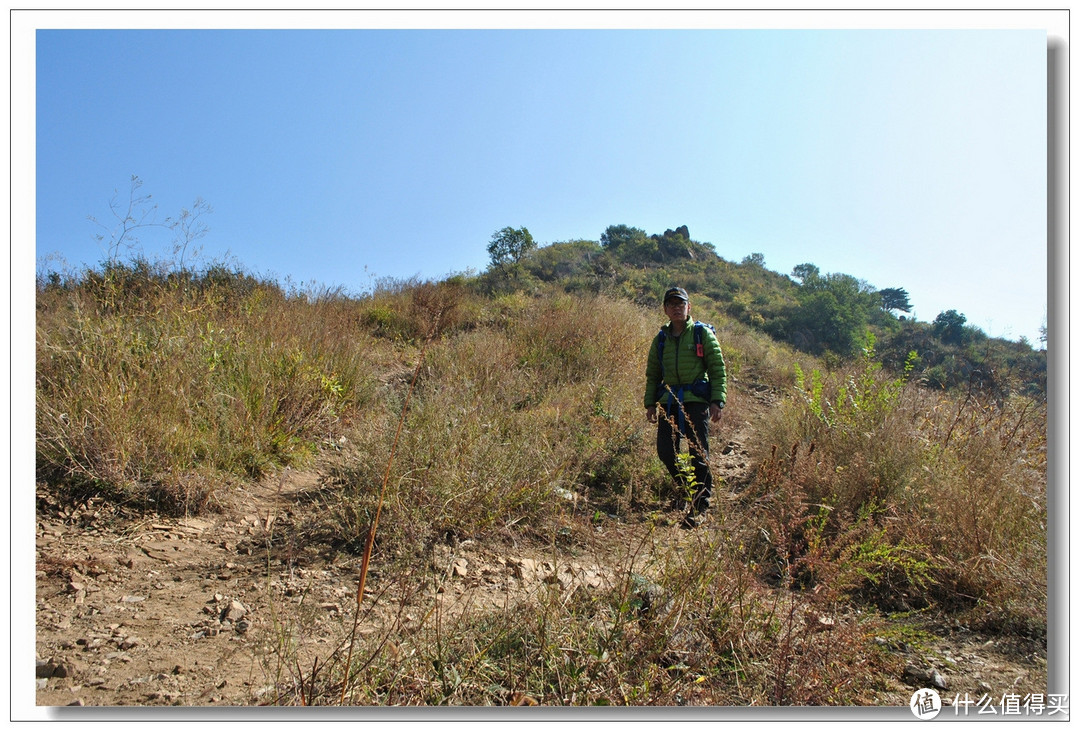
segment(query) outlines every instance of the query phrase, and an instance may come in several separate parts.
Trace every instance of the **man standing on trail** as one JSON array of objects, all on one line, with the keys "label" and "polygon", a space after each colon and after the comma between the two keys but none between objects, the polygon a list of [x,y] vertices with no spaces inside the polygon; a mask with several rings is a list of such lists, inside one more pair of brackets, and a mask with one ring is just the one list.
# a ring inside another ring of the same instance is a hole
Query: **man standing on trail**
[{"label": "man standing on trail", "polygon": [[644,402],[649,423],[657,423],[657,453],[680,489],[687,489],[687,478],[678,468],[676,457],[683,437],[687,439],[694,475],[689,511],[683,522],[684,527],[691,528],[700,525],[709,506],[712,493],[712,478],[709,462],[709,424],[719,424],[726,399],[726,368],[719,344],[712,327],[692,320],[688,294],[683,288],[673,287],[664,294],[663,308],[670,321],[653,339],[648,356]]}]

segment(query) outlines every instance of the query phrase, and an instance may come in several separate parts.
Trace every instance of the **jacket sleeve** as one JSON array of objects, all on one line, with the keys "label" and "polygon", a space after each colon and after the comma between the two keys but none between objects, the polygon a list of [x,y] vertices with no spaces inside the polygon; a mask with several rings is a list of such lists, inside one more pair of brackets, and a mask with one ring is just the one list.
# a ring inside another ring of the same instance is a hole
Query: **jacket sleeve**
[{"label": "jacket sleeve", "polygon": [[719,343],[712,329],[705,328],[705,345],[706,361],[705,365],[712,388],[711,397],[711,402],[726,402],[726,366]]},{"label": "jacket sleeve", "polygon": [[658,358],[658,336],[654,336],[650,348],[646,368],[645,388],[643,401],[646,408],[655,406],[657,402],[655,397],[660,381],[661,370]]}]

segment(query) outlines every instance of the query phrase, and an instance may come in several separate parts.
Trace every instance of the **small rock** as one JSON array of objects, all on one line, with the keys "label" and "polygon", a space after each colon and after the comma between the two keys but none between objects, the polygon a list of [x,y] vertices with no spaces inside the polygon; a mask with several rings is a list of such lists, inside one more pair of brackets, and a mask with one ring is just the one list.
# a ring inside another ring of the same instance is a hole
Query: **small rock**
[{"label": "small rock", "polygon": [[984,681],[980,681],[977,685],[979,691],[985,694],[989,694],[992,692],[992,688],[989,684]]},{"label": "small rock", "polygon": [[904,671],[904,676],[909,677],[924,684],[930,681],[931,676],[928,670],[912,665],[906,665]]},{"label": "small rock", "polygon": [[121,598],[121,602],[126,603],[139,603],[145,601],[147,597],[143,596],[131,595],[126,595]]},{"label": "small rock", "polygon": [[468,561],[463,558],[457,558],[452,565],[452,574],[459,577],[465,577],[467,574]]},{"label": "small rock", "polygon": [[573,502],[577,500],[577,495],[573,492],[564,488],[556,487],[553,491],[556,495],[565,500]]},{"label": "small rock", "polygon": [[234,622],[242,618],[247,614],[247,610],[242,603],[234,599],[222,610],[220,619],[223,621],[227,619]]},{"label": "small rock", "polygon": [[806,622],[811,625],[813,631],[819,631],[832,629],[835,625],[835,620],[832,618],[827,616],[810,613],[806,618]]},{"label": "small rock", "polygon": [[637,574],[631,574],[631,581],[633,585],[633,603],[641,615],[665,615],[672,600],[664,600],[664,591],[659,585],[645,577]]},{"label": "small rock", "polygon": [[948,686],[947,682],[940,672],[933,668],[922,668],[912,665],[905,666],[904,675],[911,678],[919,683],[924,685],[928,684],[942,690],[947,690]]}]

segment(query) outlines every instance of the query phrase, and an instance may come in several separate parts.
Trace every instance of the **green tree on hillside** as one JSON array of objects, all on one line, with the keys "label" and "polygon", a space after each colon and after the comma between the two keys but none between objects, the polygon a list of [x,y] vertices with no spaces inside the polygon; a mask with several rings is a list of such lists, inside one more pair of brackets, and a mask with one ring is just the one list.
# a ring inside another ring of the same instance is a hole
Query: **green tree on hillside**
[{"label": "green tree on hillside", "polygon": [[491,261],[491,265],[496,268],[508,263],[516,263],[528,252],[534,250],[537,246],[527,228],[515,229],[511,227],[506,227],[494,233],[487,248]]},{"label": "green tree on hillside", "polygon": [[762,253],[755,252],[750,254],[743,259],[741,263],[744,265],[754,266],[760,268],[765,268],[765,259]]},{"label": "green tree on hillside", "polygon": [[784,329],[795,346],[813,352],[831,351],[844,356],[855,353],[871,320],[871,314],[877,307],[878,298],[868,285],[847,274],[834,273],[810,278],[798,290],[798,305],[788,312]]},{"label": "green tree on hillside", "polygon": [[793,268],[792,276],[800,280],[801,284],[805,284],[810,280],[821,275],[818,267],[811,263],[802,263]]},{"label": "green tree on hillside", "polygon": [[601,236],[600,243],[603,248],[618,257],[622,262],[636,266],[659,263],[663,258],[657,237],[649,237],[644,230],[622,224],[608,227]]},{"label": "green tree on hillside", "polygon": [[644,230],[622,224],[609,226],[600,237],[600,243],[603,248],[614,251],[628,244],[632,245],[637,242],[647,239],[647,235]]},{"label": "green tree on hillside", "polygon": [[882,309],[888,312],[894,310],[898,310],[907,313],[911,312],[911,306],[908,293],[904,288],[886,288],[879,291]]},{"label": "green tree on hillside", "polygon": [[938,314],[933,323],[933,332],[943,343],[959,345],[964,341],[966,316],[953,309]]}]

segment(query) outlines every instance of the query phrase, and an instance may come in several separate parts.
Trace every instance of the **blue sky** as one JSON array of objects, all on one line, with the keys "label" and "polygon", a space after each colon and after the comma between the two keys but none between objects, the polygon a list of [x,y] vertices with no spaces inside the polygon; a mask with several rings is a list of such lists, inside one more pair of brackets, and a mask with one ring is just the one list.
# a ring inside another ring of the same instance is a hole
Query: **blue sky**
[{"label": "blue sky", "polygon": [[[130,176],[138,175],[165,217],[201,198],[213,205],[202,258],[231,257],[249,271],[300,284],[312,282],[361,292],[380,276],[434,278],[487,265],[487,242],[503,226],[526,227],[541,244],[580,238],[597,240],[609,224],[628,224],[653,233],[683,225],[730,261],[760,251],[768,268],[786,274],[799,262],[855,276],[878,288],[905,287],[920,321],[954,308],[991,335],[1037,341],[1046,317],[1047,33],[1037,30],[883,30],[39,30],[36,35],[36,257],[39,266],[98,264],[105,256],[88,215],[106,222],[114,190],[125,203]],[[141,240],[147,254],[167,253],[169,241],[147,234]]]}]

